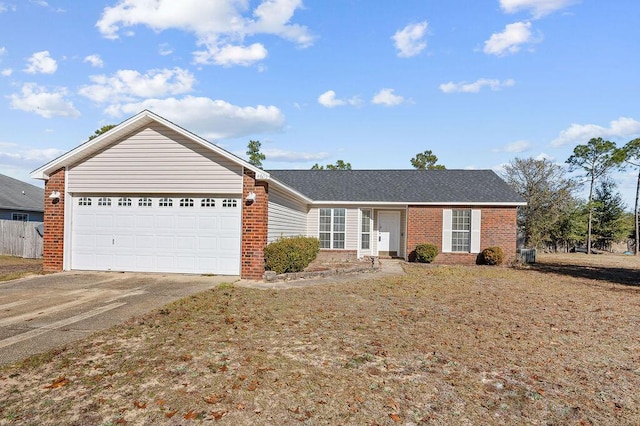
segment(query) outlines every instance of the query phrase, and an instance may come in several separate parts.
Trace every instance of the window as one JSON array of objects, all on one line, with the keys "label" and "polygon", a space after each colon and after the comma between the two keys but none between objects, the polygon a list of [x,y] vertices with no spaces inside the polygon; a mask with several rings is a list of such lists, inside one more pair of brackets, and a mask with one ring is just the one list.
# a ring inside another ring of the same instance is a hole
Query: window
[{"label": "window", "polygon": [[111,206],[111,198],[106,197],[102,197],[98,199],[98,206]]},{"label": "window", "polygon": [[160,200],[159,198],[158,206],[161,207],[172,207],[173,205],[173,200],[169,198],[161,198]]},{"label": "window", "polygon": [[121,207],[129,207],[132,205],[132,201],[131,198],[127,198],[123,197],[118,199],[118,206]]},{"label": "window", "polygon": [[211,198],[206,198],[201,200],[201,207],[207,207],[212,208],[210,207],[215,207],[215,199]]},{"label": "window", "polygon": [[150,198],[140,198],[138,201],[138,206],[141,207],[152,207],[152,199]]},{"label": "window", "polygon": [[92,204],[92,199],[88,197],[82,197],[78,199],[78,205],[81,206],[91,206]]},{"label": "window", "polygon": [[222,202],[222,207],[225,208],[233,208],[237,207],[237,200],[235,199],[224,199]]},{"label": "window", "polygon": [[442,252],[475,253],[480,253],[481,221],[481,210],[459,209],[443,209],[443,223]]},{"label": "window", "polygon": [[361,249],[366,250],[370,249],[371,237],[371,210],[362,210],[361,215]]},{"label": "window", "polygon": [[12,213],[12,220],[15,221],[28,221],[29,219],[29,214],[27,213]]},{"label": "window", "polygon": [[451,251],[456,252],[470,252],[470,242],[471,220],[471,210],[452,210],[452,232]]},{"label": "window", "polygon": [[179,205],[181,207],[194,207],[194,200],[189,198],[184,198],[180,200]]},{"label": "window", "polygon": [[319,231],[320,247],[327,249],[345,249],[345,226],[346,210],[342,208],[330,209],[332,208],[321,208],[319,212]]}]

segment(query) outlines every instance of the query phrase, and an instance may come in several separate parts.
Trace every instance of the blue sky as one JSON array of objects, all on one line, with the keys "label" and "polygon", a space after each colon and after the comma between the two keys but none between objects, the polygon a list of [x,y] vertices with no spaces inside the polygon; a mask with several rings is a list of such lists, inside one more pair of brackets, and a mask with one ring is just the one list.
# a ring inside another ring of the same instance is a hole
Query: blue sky
[{"label": "blue sky", "polygon": [[[357,169],[409,168],[412,156],[430,148],[447,168],[496,169],[516,157],[546,157],[563,164],[575,146],[598,136],[623,144],[640,135],[640,81],[638,45],[640,38],[640,3],[635,0],[258,0],[120,0],[80,2],[76,0],[0,0],[0,172],[33,183],[28,172],[85,141],[98,127],[122,121],[146,108],[242,157],[249,139],[261,140],[266,169],[305,168],[342,159]],[[615,175],[628,206],[632,205],[635,188],[634,170]]]}]

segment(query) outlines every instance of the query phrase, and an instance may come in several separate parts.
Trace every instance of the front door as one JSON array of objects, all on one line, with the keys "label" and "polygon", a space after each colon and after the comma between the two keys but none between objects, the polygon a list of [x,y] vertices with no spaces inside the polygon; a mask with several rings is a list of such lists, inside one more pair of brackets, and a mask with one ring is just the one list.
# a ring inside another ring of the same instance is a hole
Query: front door
[{"label": "front door", "polygon": [[378,214],[378,254],[384,256],[398,256],[399,246],[400,224],[400,212],[394,211],[380,211]]}]

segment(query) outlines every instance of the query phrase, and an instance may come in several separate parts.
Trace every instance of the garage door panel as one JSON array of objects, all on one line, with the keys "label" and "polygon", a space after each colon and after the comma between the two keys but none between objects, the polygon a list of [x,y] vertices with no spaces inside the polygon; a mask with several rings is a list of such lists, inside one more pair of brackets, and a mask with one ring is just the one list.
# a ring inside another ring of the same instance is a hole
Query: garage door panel
[{"label": "garage door panel", "polygon": [[[98,197],[94,197],[92,206],[81,206],[74,202],[72,224],[71,265],[73,269],[98,270],[118,270],[154,272],[208,273],[238,275],[240,271],[240,257],[241,207],[224,207],[222,198],[216,199],[215,206],[201,207],[200,198],[195,198],[193,207],[180,207],[179,201],[183,196],[173,196],[173,207],[159,207],[159,197],[149,197],[152,201],[151,206],[140,205],[140,197],[126,196],[132,199],[131,206],[118,205],[118,196],[111,196],[112,206],[97,206]],[[236,206],[241,206],[241,200],[236,198]]]}]

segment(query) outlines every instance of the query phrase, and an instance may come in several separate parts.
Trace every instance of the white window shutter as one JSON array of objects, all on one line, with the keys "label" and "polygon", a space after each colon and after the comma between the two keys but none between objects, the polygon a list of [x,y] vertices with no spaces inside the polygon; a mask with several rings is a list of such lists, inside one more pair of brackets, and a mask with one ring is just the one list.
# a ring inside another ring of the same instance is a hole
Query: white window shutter
[{"label": "white window shutter", "polygon": [[443,225],[442,248],[443,253],[451,252],[452,248],[452,209],[443,209]]},{"label": "white window shutter", "polygon": [[471,239],[470,243],[471,247],[471,253],[479,253],[481,250],[481,243],[480,239],[481,233],[481,210],[471,210]]}]

